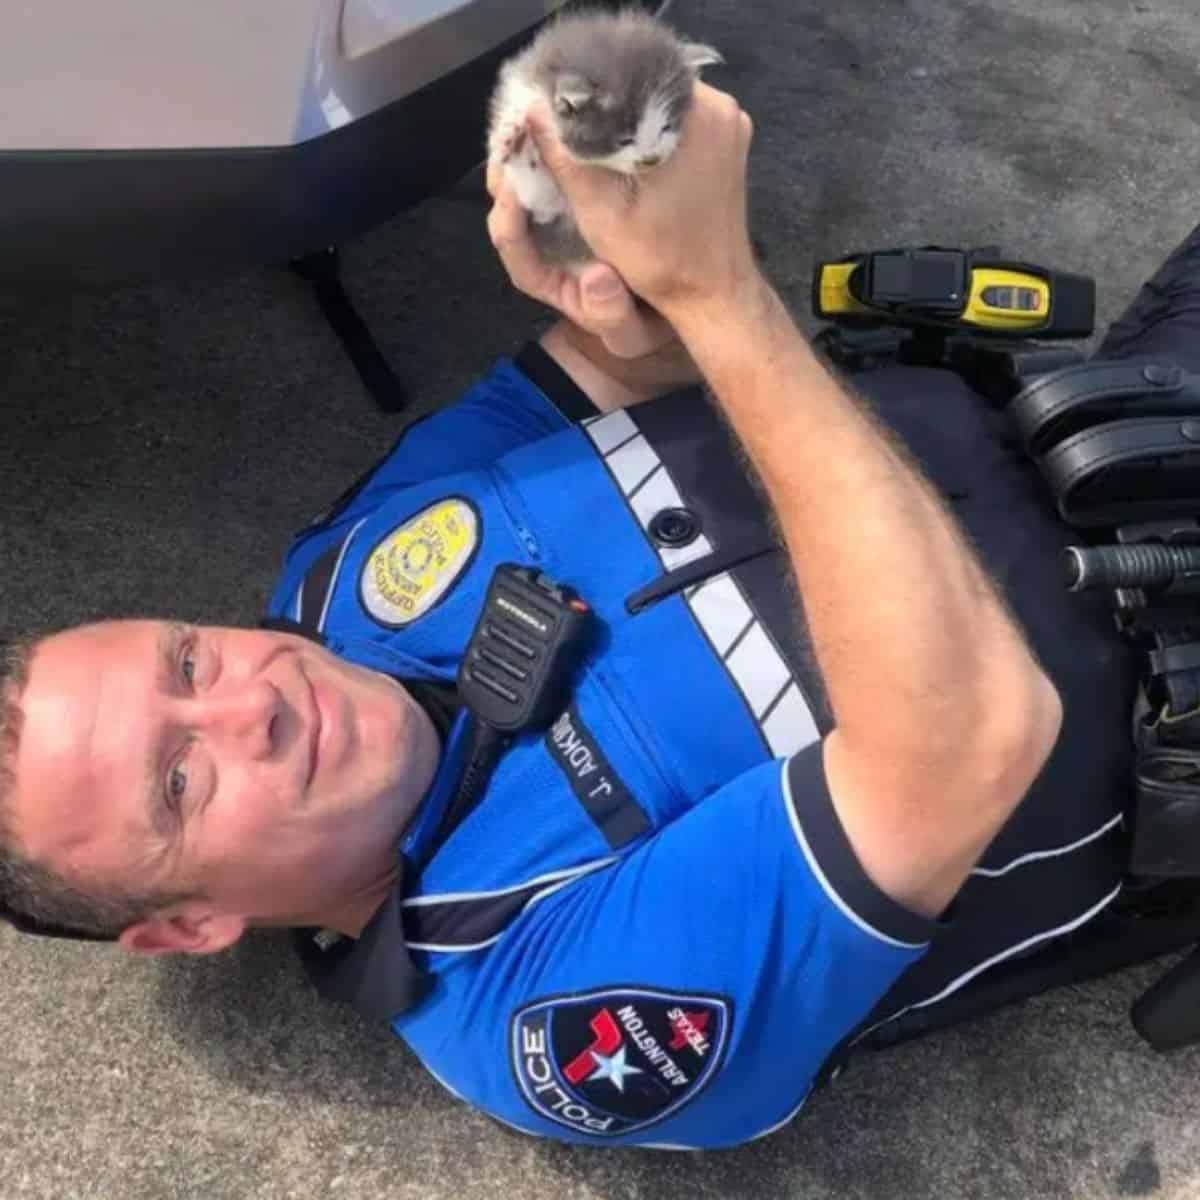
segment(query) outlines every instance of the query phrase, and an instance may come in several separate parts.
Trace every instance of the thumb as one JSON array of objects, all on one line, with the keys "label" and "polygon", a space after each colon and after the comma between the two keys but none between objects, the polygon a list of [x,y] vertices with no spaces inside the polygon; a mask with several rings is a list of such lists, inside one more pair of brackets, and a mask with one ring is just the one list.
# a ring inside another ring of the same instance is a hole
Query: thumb
[{"label": "thumb", "polygon": [[608,351],[619,358],[632,358],[644,355],[656,347],[655,331],[638,311],[636,298],[615,270],[605,263],[598,262],[590,265],[581,275],[579,280],[582,315],[588,330],[601,338]]},{"label": "thumb", "polygon": [[605,263],[593,263],[580,275],[580,288],[581,302],[584,314],[589,320],[603,327],[611,327],[624,321],[633,313],[634,307],[633,297],[615,270]]},{"label": "thumb", "polygon": [[610,306],[615,302],[623,303],[631,299],[629,291],[618,273],[608,264],[597,262],[585,269],[581,276],[581,286],[585,305],[595,308]]}]

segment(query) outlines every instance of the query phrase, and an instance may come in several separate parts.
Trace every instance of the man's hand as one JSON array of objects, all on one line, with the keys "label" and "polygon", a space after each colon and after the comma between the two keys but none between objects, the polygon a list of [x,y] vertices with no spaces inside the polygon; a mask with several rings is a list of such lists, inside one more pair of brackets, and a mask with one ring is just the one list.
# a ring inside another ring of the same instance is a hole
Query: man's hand
[{"label": "man's hand", "polygon": [[489,235],[513,284],[519,291],[556,309],[565,317],[544,336],[543,345],[603,410],[620,407],[700,381],[701,375],[672,327],[654,310],[637,300],[611,266],[598,261],[578,276],[542,261],[528,231],[528,215],[505,183],[500,165],[493,163],[488,168],[487,186],[494,202],[488,218]]},{"label": "man's hand", "polygon": [[744,291],[756,287],[760,279],[747,228],[746,167],[754,126],[733,97],[698,82],[678,147],[667,162],[638,177],[634,187],[626,176],[575,162],[558,141],[548,114],[536,107],[530,113],[530,127],[544,161],[568,199],[581,231],[599,259],[613,267],[630,289],[677,325],[680,317],[698,305],[735,303]]},{"label": "man's hand", "polygon": [[610,354],[623,359],[634,359],[653,353],[677,341],[675,332],[659,314],[639,303],[612,267],[598,260],[578,276],[546,263],[540,256],[528,231],[528,215],[510,188],[505,185],[501,166],[493,161],[488,167],[487,188],[494,202],[487,221],[490,238],[514,286],[523,293],[556,309],[576,326],[600,339]]}]

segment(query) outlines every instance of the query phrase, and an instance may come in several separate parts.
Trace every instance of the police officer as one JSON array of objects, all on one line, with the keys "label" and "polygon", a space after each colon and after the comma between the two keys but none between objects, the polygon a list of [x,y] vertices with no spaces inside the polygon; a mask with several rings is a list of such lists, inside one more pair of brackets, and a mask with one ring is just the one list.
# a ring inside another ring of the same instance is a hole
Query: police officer
[{"label": "police officer", "polygon": [[[1099,606],[1063,592],[1055,565],[1066,536],[995,414],[951,372],[897,367],[862,376],[858,398],[818,362],[755,264],[746,229],[745,170],[752,124],[733,99],[701,84],[679,152],[632,192],[566,158],[546,128],[533,130],[602,265],[576,280],[537,261],[513,198],[497,190],[489,230],[514,283],[571,318],[492,372],[457,404],[409,428],[384,461],[292,545],[264,630],[235,630],[128,621],[65,631],[10,656],[1,790],[8,832],[0,876],[10,917],[26,928],[114,937],[137,953],[212,952],[234,943],[248,925],[289,924],[318,985],[393,1028],[453,1092],[525,1132],[585,1143],[712,1147],[762,1136],[795,1115],[829,1053],[853,1031],[944,999],[984,972],[1087,923],[1119,893],[1133,667]],[[485,606],[492,657],[478,662],[493,696],[519,695],[544,635],[568,610],[592,613],[592,636],[551,723],[513,735],[497,761],[471,775],[480,726],[452,685]],[[519,589],[485,600],[504,563],[528,569]]]}]

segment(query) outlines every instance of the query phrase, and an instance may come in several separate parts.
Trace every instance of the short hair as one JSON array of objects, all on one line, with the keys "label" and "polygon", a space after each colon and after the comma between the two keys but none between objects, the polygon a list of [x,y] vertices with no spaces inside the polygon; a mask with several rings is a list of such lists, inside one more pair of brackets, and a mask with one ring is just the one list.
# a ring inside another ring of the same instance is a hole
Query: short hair
[{"label": "short hair", "polygon": [[162,907],[192,897],[184,894],[147,893],[109,884],[90,885],[85,881],[68,879],[56,870],[24,853],[19,844],[10,801],[15,779],[15,760],[24,721],[21,698],[28,679],[30,663],[40,638],[29,636],[14,640],[0,640],[0,915],[25,932],[97,940],[115,940],[123,930]]},{"label": "short hair", "polygon": [[32,640],[14,641],[0,638],[0,844],[7,844],[12,838],[8,797],[13,785],[15,759],[23,721],[20,699],[28,678],[28,669],[33,647]]}]

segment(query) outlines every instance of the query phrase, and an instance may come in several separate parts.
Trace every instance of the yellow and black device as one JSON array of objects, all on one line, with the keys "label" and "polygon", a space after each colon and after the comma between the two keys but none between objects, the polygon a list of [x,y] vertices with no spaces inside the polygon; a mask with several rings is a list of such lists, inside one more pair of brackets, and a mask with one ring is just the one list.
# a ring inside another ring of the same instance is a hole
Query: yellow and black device
[{"label": "yellow and black device", "polygon": [[1095,284],[1093,279],[1003,258],[996,247],[966,250],[930,246],[859,253],[817,263],[811,300],[816,317],[844,326],[863,329],[886,325],[992,337],[1047,339],[1086,338],[1094,331]]}]

